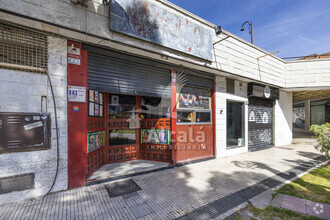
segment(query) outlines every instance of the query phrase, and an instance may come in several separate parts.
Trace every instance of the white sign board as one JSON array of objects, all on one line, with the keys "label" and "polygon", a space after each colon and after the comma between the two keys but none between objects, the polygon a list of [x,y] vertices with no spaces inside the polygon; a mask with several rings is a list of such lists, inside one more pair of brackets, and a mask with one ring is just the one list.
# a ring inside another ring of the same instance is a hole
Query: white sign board
[{"label": "white sign board", "polygon": [[69,64],[80,65],[80,59],[72,58],[68,57],[68,62]]},{"label": "white sign board", "polygon": [[86,102],[86,87],[70,86],[68,86],[68,102]]},{"label": "white sign board", "polygon": [[24,129],[26,130],[30,130],[38,127],[42,127],[43,125],[43,124],[40,120],[39,122],[31,123],[33,124],[24,125]]}]

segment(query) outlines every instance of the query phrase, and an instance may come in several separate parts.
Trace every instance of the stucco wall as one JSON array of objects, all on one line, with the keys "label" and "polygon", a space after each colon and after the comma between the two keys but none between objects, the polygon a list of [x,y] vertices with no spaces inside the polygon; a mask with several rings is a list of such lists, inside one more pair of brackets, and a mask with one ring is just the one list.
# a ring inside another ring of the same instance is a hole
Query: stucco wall
[{"label": "stucco wall", "polygon": [[280,90],[280,99],[276,101],[274,108],[274,142],[275,146],[279,146],[284,145],[291,144],[292,140],[292,92],[287,92]]},{"label": "stucco wall", "polygon": [[[35,189],[9,193],[0,195],[0,204],[12,202],[40,196],[47,192],[50,188],[55,175],[56,163],[56,140],[53,102],[49,84],[46,75],[26,72],[0,69],[0,112],[32,112],[36,113],[41,112],[41,96],[47,96],[47,112],[51,114],[51,149],[49,150],[27,152],[0,154],[0,177],[4,177],[28,173],[35,173]],[[67,172],[67,78],[66,40],[53,37],[48,37],[48,70],[53,84],[56,101],[57,109],[59,131],[60,165],[57,181],[53,191],[66,190],[68,177]]]},{"label": "stucco wall", "polygon": [[[240,82],[235,80],[235,94],[226,94],[226,77],[217,76],[215,80],[216,104],[215,108],[216,116],[216,157],[221,157],[228,156],[239,153],[246,152],[248,151],[248,144],[247,135],[248,128],[247,117],[248,111],[247,100],[248,102],[247,95],[247,83]],[[227,149],[227,102],[228,100],[240,102],[244,103],[245,119],[245,146],[231,149]],[[239,87],[239,83],[242,83],[242,91]]]}]

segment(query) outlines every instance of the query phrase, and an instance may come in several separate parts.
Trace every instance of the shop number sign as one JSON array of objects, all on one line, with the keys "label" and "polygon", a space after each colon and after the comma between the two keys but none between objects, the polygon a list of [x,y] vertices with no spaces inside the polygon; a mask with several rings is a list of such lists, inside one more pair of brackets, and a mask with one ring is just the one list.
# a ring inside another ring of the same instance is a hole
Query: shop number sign
[{"label": "shop number sign", "polygon": [[71,102],[86,102],[86,87],[72,86],[68,86],[68,101]]}]

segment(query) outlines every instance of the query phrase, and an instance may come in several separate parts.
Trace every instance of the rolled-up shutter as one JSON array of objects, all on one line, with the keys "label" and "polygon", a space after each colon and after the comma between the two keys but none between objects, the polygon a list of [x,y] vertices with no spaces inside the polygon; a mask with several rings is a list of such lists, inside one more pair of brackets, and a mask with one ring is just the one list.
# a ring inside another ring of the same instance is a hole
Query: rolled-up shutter
[{"label": "rolled-up shutter", "polygon": [[150,61],[141,62],[141,58],[137,59],[137,62],[134,62],[134,57],[127,55],[115,56],[116,52],[115,51],[111,57],[111,53],[105,54],[103,49],[99,49],[89,46],[84,46],[88,51],[88,88],[105,92],[148,96],[163,97],[169,98],[171,94],[170,89],[170,71],[171,70],[149,65]]},{"label": "rolled-up shutter", "polygon": [[213,89],[214,83],[213,85],[214,76],[210,74],[204,73],[199,73],[187,70],[184,70],[183,74],[185,75],[185,80],[184,84],[186,85],[200,87],[211,89]]}]

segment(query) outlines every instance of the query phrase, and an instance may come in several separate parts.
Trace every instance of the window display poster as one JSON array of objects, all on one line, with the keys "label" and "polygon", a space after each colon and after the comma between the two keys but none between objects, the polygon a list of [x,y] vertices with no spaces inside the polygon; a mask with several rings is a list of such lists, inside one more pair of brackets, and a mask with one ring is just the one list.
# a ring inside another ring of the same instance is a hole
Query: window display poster
[{"label": "window display poster", "polygon": [[89,105],[89,116],[94,116],[94,103],[90,102]]},{"label": "window display poster", "polygon": [[103,94],[101,93],[99,93],[99,104],[102,105],[103,105]]},{"label": "window display poster", "polygon": [[89,100],[90,102],[94,102],[94,90],[89,90]]},{"label": "window display poster", "polygon": [[141,143],[144,144],[170,144],[170,140],[169,139],[170,135],[169,134],[169,130],[164,130],[146,129],[141,129]]},{"label": "window display poster", "polygon": [[112,95],[111,98],[111,105],[115,105],[115,106],[119,105],[119,96],[117,95]]},{"label": "window display poster", "polygon": [[90,153],[105,146],[105,133],[103,130],[102,132],[90,133],[87,136],[87,153]]},{"label": "window display poster", "polygon": [[97,91],[95,91],[95,96],[94,97],[95,103],[99,103],[99,92]]},{"label": "window display poster", "polygon": [[210,98],[211,100],[210,94],[210,90],[208,89],[199,88],[187,86],[185,86],[180,88],[179,87],[179,91],[177,95],[177,103],[177,108],[192,109],[210,109]]},{"label": "window display poster", "polygon": [[100,117],[103,117],[103,105],[100,105],[99,114]]},{"label": "window display poster", "polygon": [[95,104],[95,111],[94,112],[95,116],[99,116],[99,104]]}]

